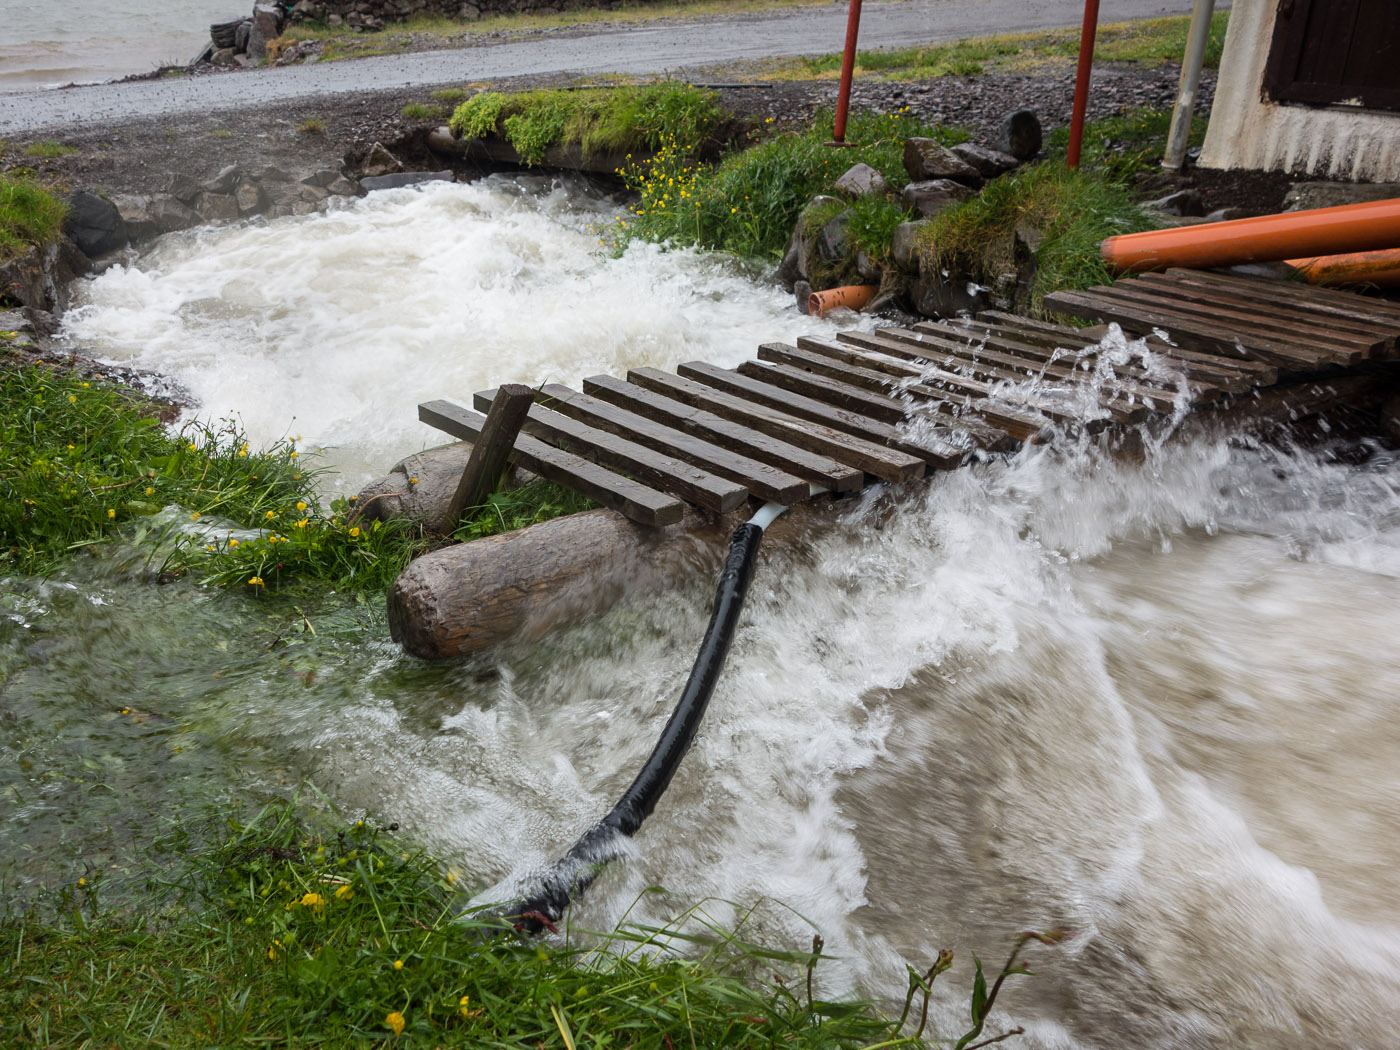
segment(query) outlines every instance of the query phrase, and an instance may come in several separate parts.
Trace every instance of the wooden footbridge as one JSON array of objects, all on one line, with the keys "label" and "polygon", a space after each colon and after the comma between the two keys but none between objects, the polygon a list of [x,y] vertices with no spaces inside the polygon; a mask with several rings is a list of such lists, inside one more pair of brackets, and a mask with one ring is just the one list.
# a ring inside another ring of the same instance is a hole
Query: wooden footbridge
[{"label": "wooden footbridge", "polygon": [[[581,392],[551,383],[536,390],[510,455],[515,463],[648,526],[678,522],[687,503],[717,513],[735,509],[751,497],[794,505],[819,490],[852,491],[872,480],[899,482],[958,466],[979,451],[1005,451],[1063,429],[1137,423],[1183,406],[1237,399],[1286,381],[1333,376],[1398,354],[1400,304],[1307,285],[1188,270],[1168,270],[1081,292],[1056,292],[1044,304],[1059,313],[1121,326],[1129,335],[1146,337],[1154,361],[1116,362],[1099,347],[1108,326],[1075,329],[990,310],[971,320],[953,320],[760,346],[756,359],[729,370],[694,361],[670,371],[634,368],[624,380],[602,375],[583,380]],[[420,404],[420,419],[457,438],[478,441],[499,391],[476,393],[473,410],[442,400]]]}]

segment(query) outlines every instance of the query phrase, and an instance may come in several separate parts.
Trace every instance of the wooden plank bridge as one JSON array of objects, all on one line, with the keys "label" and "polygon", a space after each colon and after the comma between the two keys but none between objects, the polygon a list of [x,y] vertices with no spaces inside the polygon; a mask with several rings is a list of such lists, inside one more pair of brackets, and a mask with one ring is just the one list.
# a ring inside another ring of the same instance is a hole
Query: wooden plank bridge
[{"label": "wooden plank bridge", "polygon": [[[1064,315],[1117,324],[1129,335],[1146,338],[1156,364],[1114,361],[1099,345],[1108,327],[1076,329],[989,310],[973,320],[949,320],[759,346],[757,358],[730,370],[692,361],[670,371],[636,368],[623,379],[600,375],[583,380],[581,392],[554,383],[539,387],[514,446],[512,461],[646,525],[679,522],[686,503],[714,512],[732,511],[751,497],[791,504],[808,499],[815,490],[850,492],[873,480],[900,482],[959,466],[977,451],[1006,451],[1060,429],[1136,423],[1178,407],[1237,398],[1283,382],[1330,375],[1398,355],[1400,304],[1339,291],[1258,278],[1170,269],[1083,292],[1057,292],[1044,305]],[[498,391],[475,394],[474,411],[443,399],[419,405],[419,419],[457,438],[476,441]]]}]

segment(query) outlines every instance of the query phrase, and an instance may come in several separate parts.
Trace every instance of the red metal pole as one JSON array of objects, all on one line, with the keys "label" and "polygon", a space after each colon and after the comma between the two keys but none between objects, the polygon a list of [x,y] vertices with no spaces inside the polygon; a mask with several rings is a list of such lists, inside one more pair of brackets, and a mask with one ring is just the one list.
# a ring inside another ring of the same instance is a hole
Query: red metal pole
[{"label": "red metal pole", "polygon": [[1079,167],[1080,155],[1099,8],[1099,0],[1086,0],[1078,62],[1078,67],[1067,156],[1067,166],[1073,170]]},{"label": "red metal pole", "polygon": [[829,145],[843,146],[848,144],[844,141],[849,104],[850,91],[856,54],[857,40],[862,0],[850,0],[847,31],[835,119],[833,140]]}]

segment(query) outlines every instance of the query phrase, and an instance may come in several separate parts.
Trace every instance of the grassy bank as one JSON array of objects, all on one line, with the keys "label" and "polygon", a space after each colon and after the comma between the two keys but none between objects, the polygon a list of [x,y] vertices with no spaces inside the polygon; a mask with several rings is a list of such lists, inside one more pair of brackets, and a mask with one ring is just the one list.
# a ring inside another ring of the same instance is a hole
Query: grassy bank
[{"label": "grassy bank", "polygon": [[[709,923],[698,909],[668,929],[632,925],[603,937],[574,934],[545,943],[523,941],[493,920],[455,918],[463,888],[454,873],[362,820],[339,828],[305,826],[289,805],[278,803],[245,822],[229,820],[212,846],[196,850],[185,870],[157,874],[139,902],[108,906],[101,875],[81,876],[41,908],[0,918],[0,1042],[37,1047],[167,1048],[286,1046],[365,1047],[391,1043],[413,1047],[788,1048],[922,1047],[928,987],[953,961],[946,951],[922,974],[911,969],[901,1017],[889,1018],[864,1001],[824,1001],[813,994],[812,976],[823,960],[820,939],[808,950],[767,950]],[[955,1045],[970,1050],[997,1038],[983,1029],[1005,976],[1024,972],[1013,957],[990,987],[978,966],[972,997],[972,1027]]]},{"label": "grassy bank", "polygon": [[[22,255],[33,247],[59,236],[68,208],[44,188],[29,179],[0,175],[0,262]],[[6,290],[0,287],[0,303]]]},{"label": "grassy bank", "polygon": [[[359,521],[353,499],[322,506],[316,494],[317,466],[293,438],[256,450],[235,426],[192,422],[171,433],[154,418],[153,406],[124,388],[78,376],[55,366],[29,364],[6,352],[0,332],[0,400],[7,408],[0,422],[0,572],[50,574],[78,551],[119,535],[133,536],[147,546],[152,573],[189,574],[206,583],[258,594],[301,580],[345,590],[371,592],[386,588],[412,557],[436,543],[415,521]],[[467,517],[457,534],[466,539],[520,527],[591,505],[550,483],[537,482],[510,493],[497,494]]]}]

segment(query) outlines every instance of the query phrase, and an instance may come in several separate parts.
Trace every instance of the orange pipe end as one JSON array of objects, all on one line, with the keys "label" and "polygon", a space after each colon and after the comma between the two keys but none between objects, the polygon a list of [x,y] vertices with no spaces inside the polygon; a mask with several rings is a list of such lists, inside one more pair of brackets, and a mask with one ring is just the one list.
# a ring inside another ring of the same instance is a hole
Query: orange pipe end
[{"label": "orange pipe end", "polygon": [[844,307],[853,310],[860,310],[876,293],[879,287],[872,285],[860,285],[856,286],[844,286],[810,294],[808,300],[808,313],[821,318],[833,309]]},{"label": "orange pipe end", "polygon": [[1373,251],[1400,245],[1400,198],[1108,237],[1101,245],[1101,256],[1110,269],[1120,274],[1183,267],[1207,269],[1256,262]]},{"label": "orange pipe end", "polygon": [[1308,258],[1297,258],[1284,260],[1298,271],[1309,283],[1325,285],[1352,284],[1368,284],[1384,287],[1400,287],[1400,248]]}]

